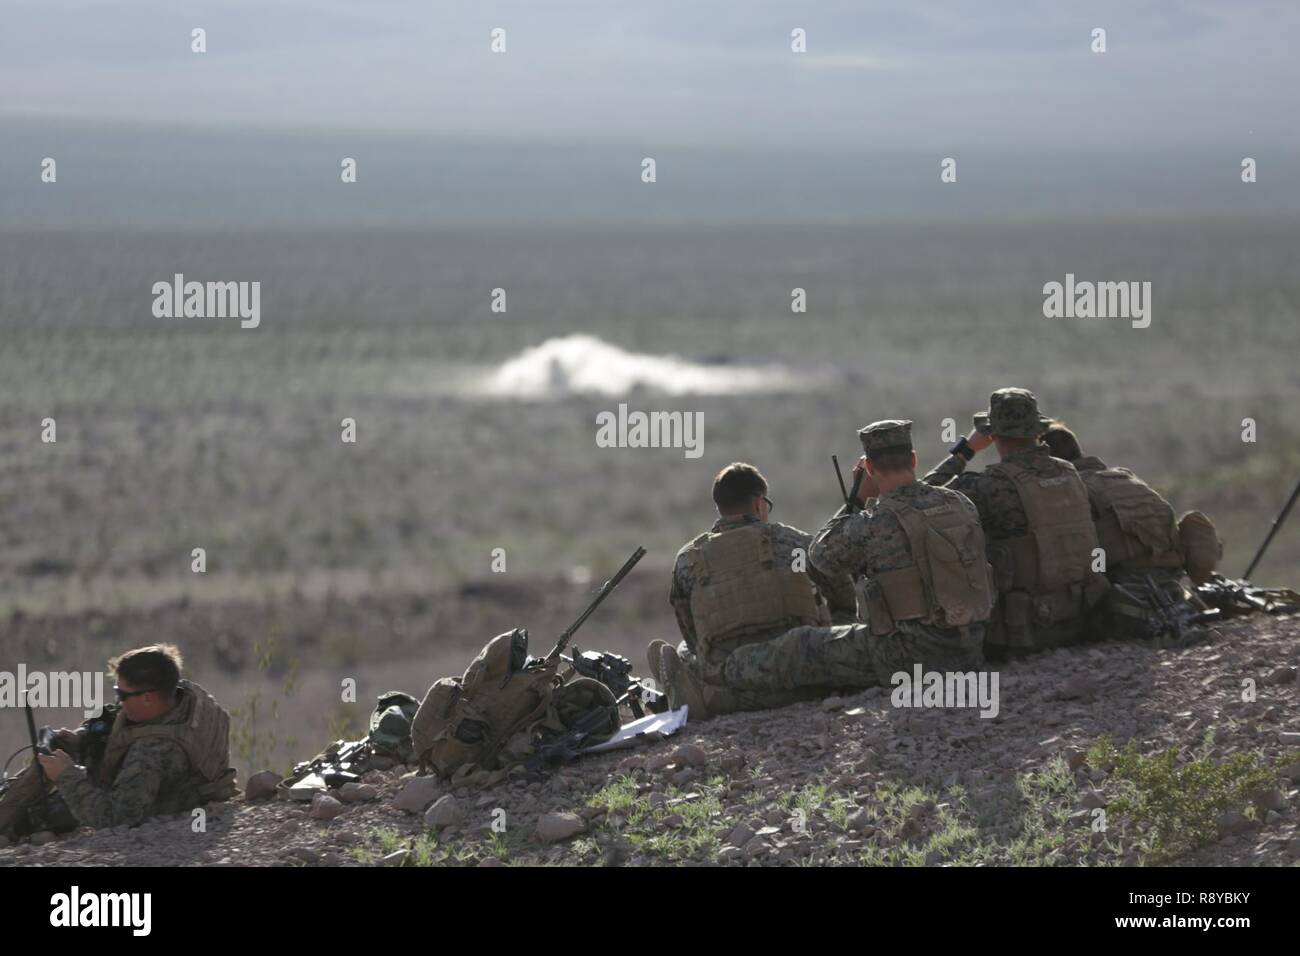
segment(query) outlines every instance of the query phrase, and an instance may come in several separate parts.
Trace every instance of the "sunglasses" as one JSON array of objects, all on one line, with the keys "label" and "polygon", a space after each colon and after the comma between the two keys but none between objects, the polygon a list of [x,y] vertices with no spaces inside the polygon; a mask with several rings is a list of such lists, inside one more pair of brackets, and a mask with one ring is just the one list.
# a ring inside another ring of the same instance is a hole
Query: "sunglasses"
[{"label": "sunglasses", "polygon": [[113,689],[119,701],[124,701],[130,698],[153,692],[153,690],[146,690],[126,691],[115,685]]},{"label": "sunglasses", "polygon": [[762,495],[763,500],[767,503],[769,514],[774,508],[774,504],[770,498],[765,495]]}]

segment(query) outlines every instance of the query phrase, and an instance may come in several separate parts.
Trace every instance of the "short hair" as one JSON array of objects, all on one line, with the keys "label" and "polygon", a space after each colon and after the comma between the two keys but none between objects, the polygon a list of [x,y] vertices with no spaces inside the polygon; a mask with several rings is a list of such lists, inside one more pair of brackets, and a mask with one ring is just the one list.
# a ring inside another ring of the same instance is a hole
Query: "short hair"
[{"label": "short hair", "polygon": [[909,470],[913,467],[912,463],[913,449],[911,445],[897,445],[879,448],[867,453],[867,458],[879,471],[888,473]]},{"label": "short hair", "polygon": [[1041,441],[1047,446],[1052,456],[1061,459],[1072,462],[1083,456],[1077,437],[1069,427],[1062,421],[1053,421],[1041,437]]},{"label": "short hair", "polygon": [[174,691],[178,685],[183,665],[183,658],[178,648],[171,644],[156,644],[131,650],[108,661],[109,667],[120,677],[141,688],[165,692]]},{"label": "short hair", "polygon": [[734,512],[745,507],[753,497],[765,495],[768,489],[767,480],[753,465],[741,462],[733,462],[719,472],[713,483],[712,498],[719,511],[724,514]]}]

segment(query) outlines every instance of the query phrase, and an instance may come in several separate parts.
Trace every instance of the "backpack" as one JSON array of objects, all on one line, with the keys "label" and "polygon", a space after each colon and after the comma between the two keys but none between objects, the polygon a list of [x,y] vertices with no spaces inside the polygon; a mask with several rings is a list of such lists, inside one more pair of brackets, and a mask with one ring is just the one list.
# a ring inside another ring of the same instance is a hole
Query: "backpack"
[{"label": "backpack", "polygon": [[562,677],[557,674],[558,659],[550,663],[528,656],[528,630],[518,627],[489,641],[462,675],[435,680],[420,704],[411,727],[412,748],[422,771],[457,783],[486,784],[503,779],[508,769],[532,756],[538,745],[562,735],[581,718],[595,710],[603,710],[607,716],[586,740],[593,742],[606,739],[621,726],[613,693],[599,681],[584,677]]},{"label": "backpack", "polygon": [[1223,546],[1212,521],[1203,512],[1189,511],[1178,520],[1178,535],[1185,569],[1194,584],[1201,585],[1209,581],[1223,553]]},{"label": "backpack", "polygon": [[419,707],[419,701],[410,695],[399,691],[389,691],[380,695],[370,717],[368,740],[373,750],[384,755],[391,756],[404,762],[411,752],[411,726]]}]

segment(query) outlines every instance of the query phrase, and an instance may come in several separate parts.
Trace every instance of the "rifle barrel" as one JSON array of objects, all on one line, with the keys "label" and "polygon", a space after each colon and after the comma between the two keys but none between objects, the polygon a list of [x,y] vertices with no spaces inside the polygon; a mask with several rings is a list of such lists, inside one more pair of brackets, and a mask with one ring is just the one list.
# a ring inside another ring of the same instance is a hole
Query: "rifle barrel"
[{"label": "rifle barrel", "polygon": [[38,739],[32,708],[25,698],[24,693],[24,707],[33,756],[33,765],[38,778],[44,788],[48,783],[43,768],[39,760]]},{"label": "rifle barrel", "polygon": [[1300,481],[1298,481],[1288,500],[1274,521],[1266,537],[1242,577],[1248,580],[1262,558],[1273,538],[1284,522],[1300,495]]},{"label": "rifle barrel", "polygon": [[556,644],[544,659],[545,663],[550,664],[562,653],[572,636],[595,610],[647,553],[645,548],[638,546],[631,556],[612,577],[603,584],[596,596],[573,623],[561,634]]}]

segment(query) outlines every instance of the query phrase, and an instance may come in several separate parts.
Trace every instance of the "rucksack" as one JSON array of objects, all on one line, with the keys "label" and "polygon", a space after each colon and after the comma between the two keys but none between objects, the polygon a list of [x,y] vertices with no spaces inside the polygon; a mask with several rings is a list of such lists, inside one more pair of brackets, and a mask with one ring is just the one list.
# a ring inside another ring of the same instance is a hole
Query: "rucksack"
[{"label": "rucksack", "polygon": [[503,778],[509,767],[522,763],[542,744],[565,733],[576,721],[595,710],[608,714],[586,740],[593,743],[606,739],[619,729],[618,707],[612,692],[599,681],[574,675],[566,679],[557,674],[558,657],[554,662],[528,657],[528,630],[519,627],[490,640],[461,676],[435,680],[419,706],[410,730],[413,750],[422,770],[459,783],[487,783]]}]

